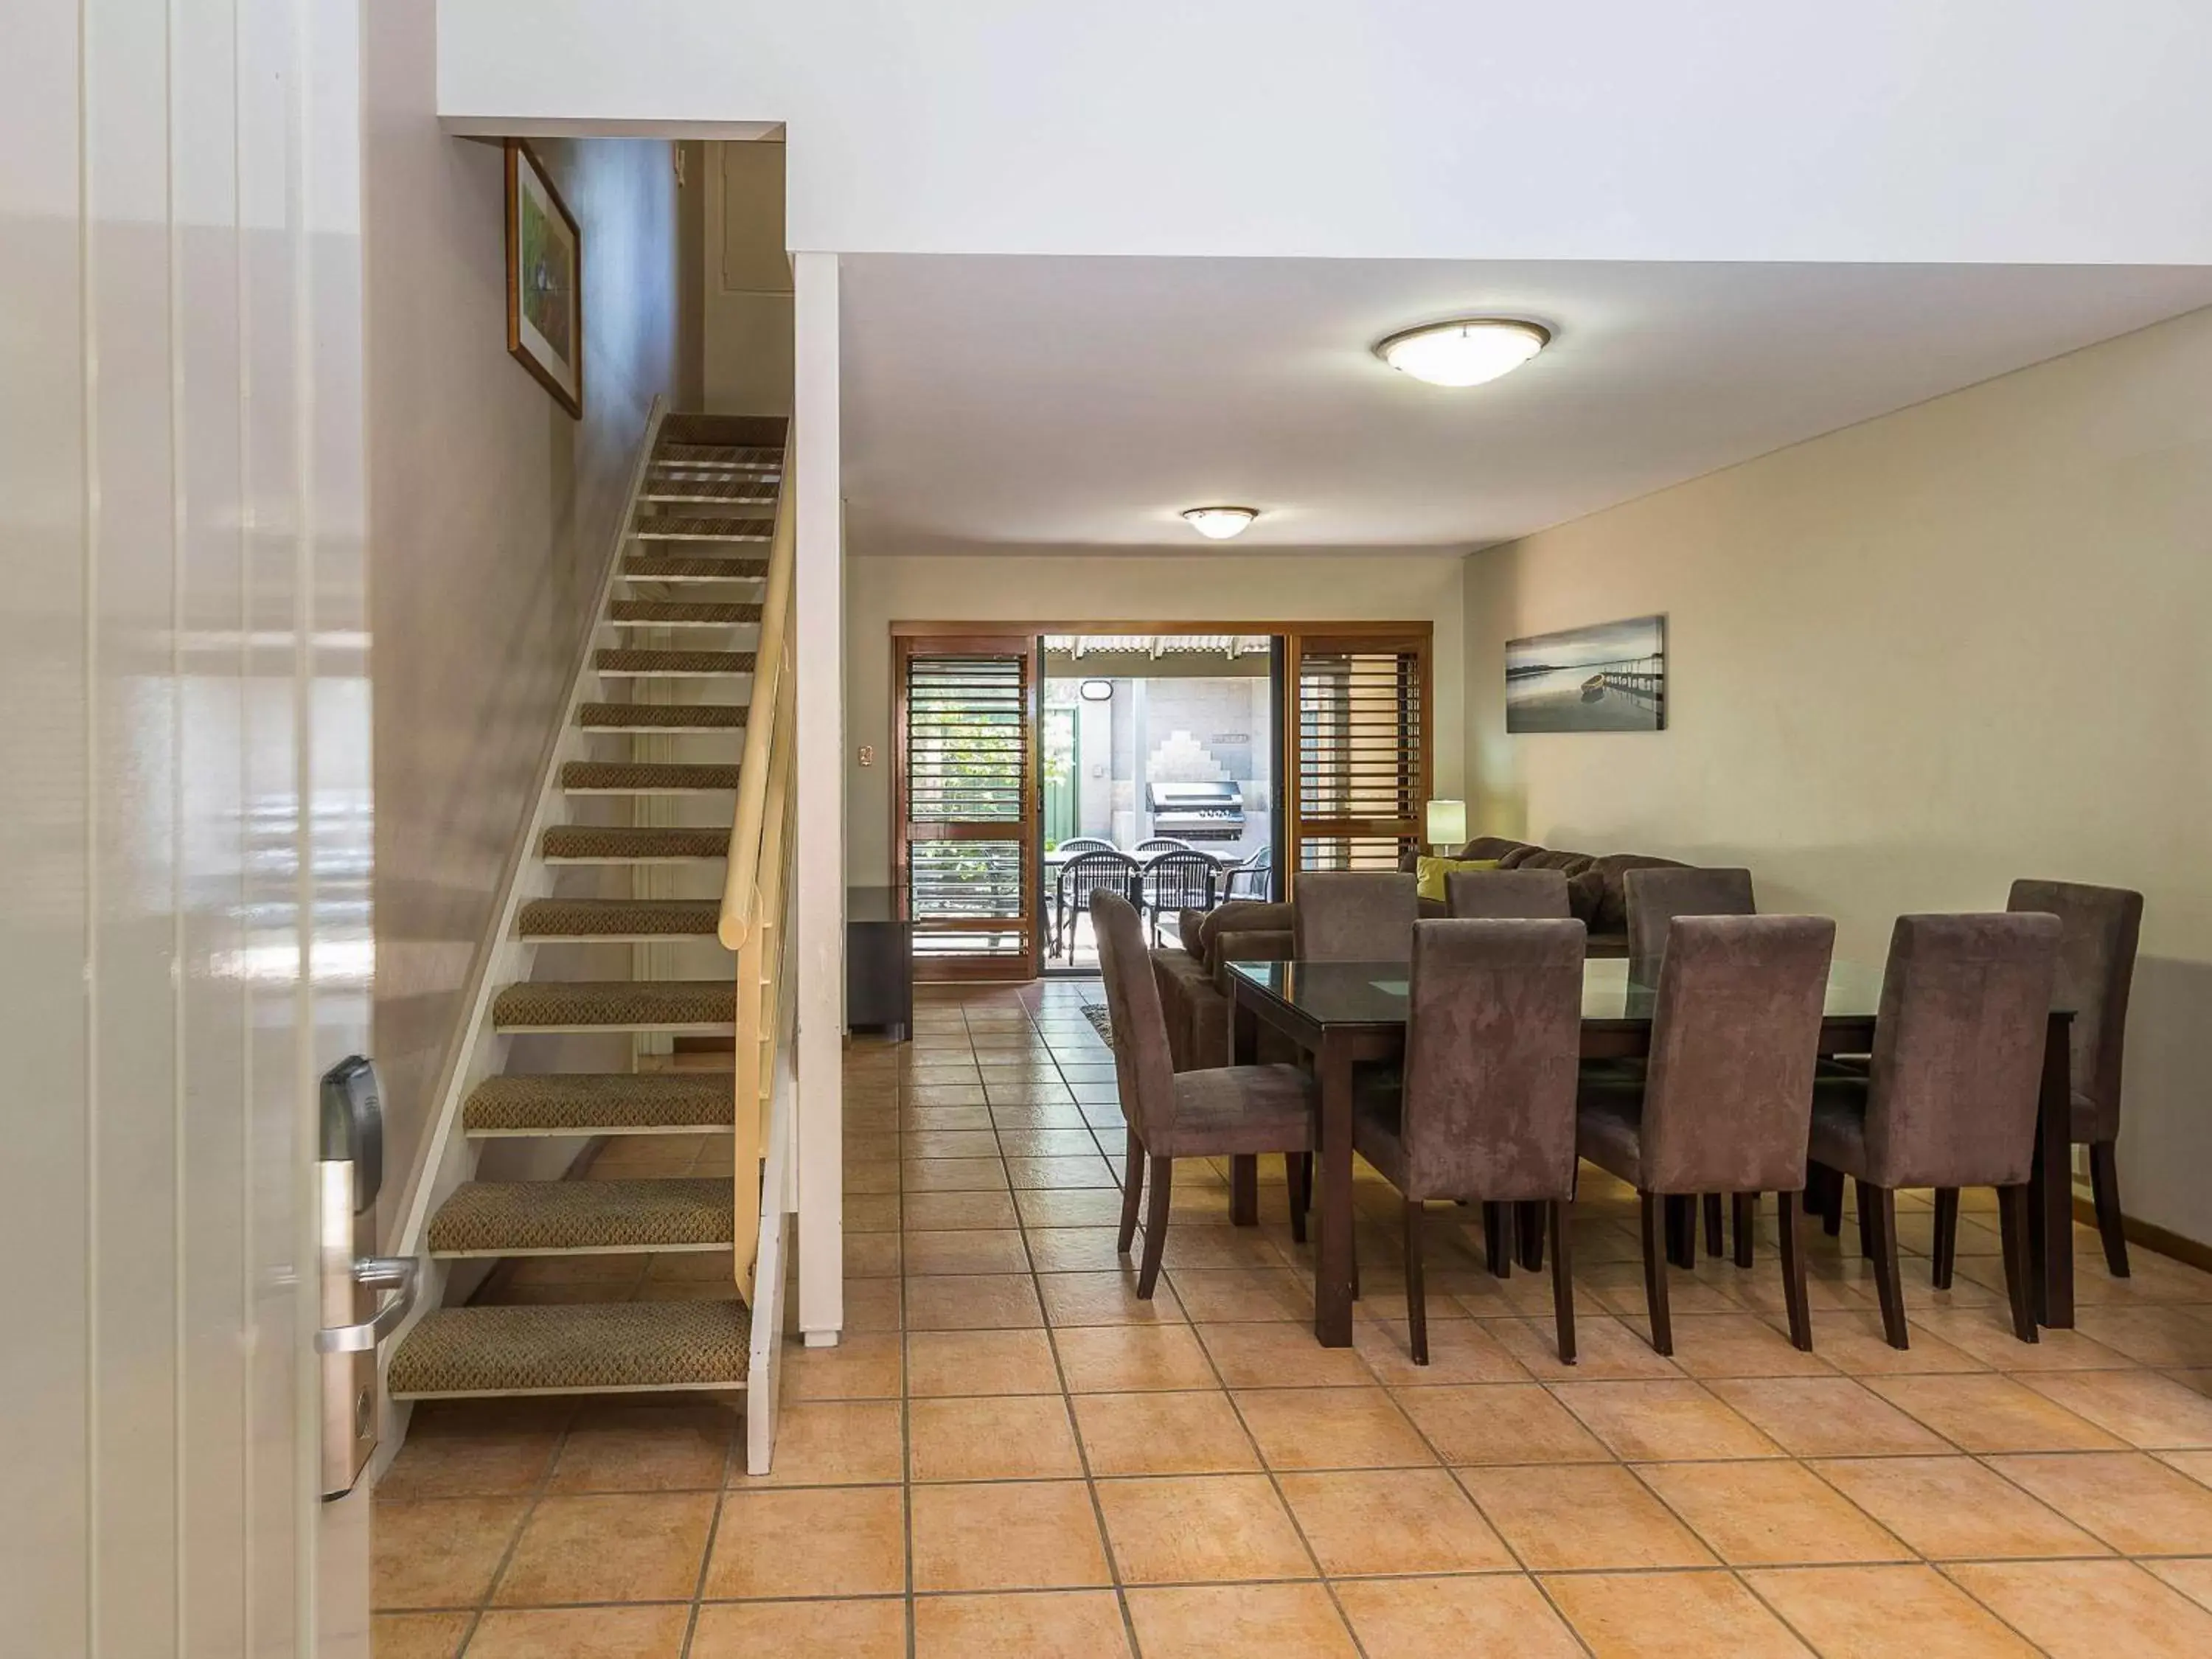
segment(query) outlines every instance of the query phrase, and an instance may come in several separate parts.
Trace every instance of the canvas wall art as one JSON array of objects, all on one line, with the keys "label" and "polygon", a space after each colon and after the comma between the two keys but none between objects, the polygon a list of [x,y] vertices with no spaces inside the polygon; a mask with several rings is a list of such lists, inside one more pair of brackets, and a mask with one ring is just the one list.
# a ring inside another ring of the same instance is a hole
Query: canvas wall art
[{"label": "canvas wall art", "polygon": [[1506,652],[1506,714],[1508,732],[1648,732],[1666,729],[1666,662],[1665,617],[1647,616],[1507,641]]},{"label": "canvas wall art", "polygon": [[507,348],[573,416],[581,416],[583,372],[580,238],[578,227],[528,144],[511,138],[505,145]]}]

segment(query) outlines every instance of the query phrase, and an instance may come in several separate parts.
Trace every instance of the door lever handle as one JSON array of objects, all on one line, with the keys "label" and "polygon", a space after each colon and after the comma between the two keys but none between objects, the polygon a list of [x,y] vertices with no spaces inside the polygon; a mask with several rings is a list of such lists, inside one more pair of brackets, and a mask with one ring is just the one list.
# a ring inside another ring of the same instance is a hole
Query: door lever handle
[{"label": "door lever handle", "polygon": [[372,1351],[402,1323],[414,1305],[420,1279],[420,1263],[416,1259],[371,1257],[356,1259],[351,1271],[356,1284],[366,1288],[398,1292],[366,1322],[319,1329],[315,1334],[314,1347],[319,1353],[351,1353]]}]

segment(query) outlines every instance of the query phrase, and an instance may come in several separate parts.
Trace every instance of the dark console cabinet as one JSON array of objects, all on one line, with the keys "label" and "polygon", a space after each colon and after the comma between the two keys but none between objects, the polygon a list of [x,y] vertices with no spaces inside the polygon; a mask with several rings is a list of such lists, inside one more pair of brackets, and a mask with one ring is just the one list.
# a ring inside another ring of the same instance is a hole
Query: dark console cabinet
[{"label": "dark console cabinet", "polygon": [[896,890],[887,887],[854,887],[847,890],[847,1019],[851,1030],[879,1029],[896,1041],[905,1041],[912,1026],[911,926],[898,915]]}]

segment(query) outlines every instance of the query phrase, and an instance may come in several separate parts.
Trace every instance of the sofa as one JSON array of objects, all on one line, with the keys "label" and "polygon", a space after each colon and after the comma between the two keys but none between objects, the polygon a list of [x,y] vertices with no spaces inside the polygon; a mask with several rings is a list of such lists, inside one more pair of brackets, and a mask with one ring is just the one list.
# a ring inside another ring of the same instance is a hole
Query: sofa
[{"label": "sofa", "polygon": [[[1483,836],[1469,841],[1449,856],[1468,860],[1497,860],[1499,868],[1556,869],[1567,877],[1571,914],[1584,922],[1588,933],[1587,955],[1595,957],[1622,957],[1627,955],[1627,915],[1623,877],[1628,870],[1650,867],[1681,867],[1680,861],[1635,854],[1596,854],[1548,848],[1505,837]],[[1424,900],[1421,907],[1424,916],[1443,916],[1448,913],[1441,902]],[[1410,872],[1416,867],[1416,856],[1408,854],[1401,866]]]},{"label": "sofa", "polygon": [[[1234,899],[1208,911],[1184,910],[1178,918],[1179,943],[1156,947],[1152,953],[1175,1066],[1178,1072],[1230,1065],[1230,1004],[1225,987],[1225,964],[1231,961],[1290,960],[1292,953],[1292,908],[1288,904]],[[1261,1032],[1261,1048],[1273,1049],[1273,1033]],[[1289,1059],[1290,1054],[1264,1052],[1264,1060]]]}]

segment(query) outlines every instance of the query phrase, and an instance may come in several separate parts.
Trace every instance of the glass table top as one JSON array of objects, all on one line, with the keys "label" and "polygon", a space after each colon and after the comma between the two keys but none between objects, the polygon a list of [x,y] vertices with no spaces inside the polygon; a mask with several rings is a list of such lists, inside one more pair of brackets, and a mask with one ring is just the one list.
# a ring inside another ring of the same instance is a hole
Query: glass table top
[{"label": "glass table top", "polygon": [[[1229,972],[1321,1024],[1403,1024],[1407,1019],[1411,963],[1406,961],[1364,963],[1270,962],[1231,962]],[[1649,1023],[1656,988],[1632,981],[1625,958],[1590,958],[1583,965],[1583,1017],[1585,1022]],[[1824,1012],[1829,1018],[1871,1019],[1879,1010],[1883,975],[1881,965],[1837,959],[1831,966]]]}]

